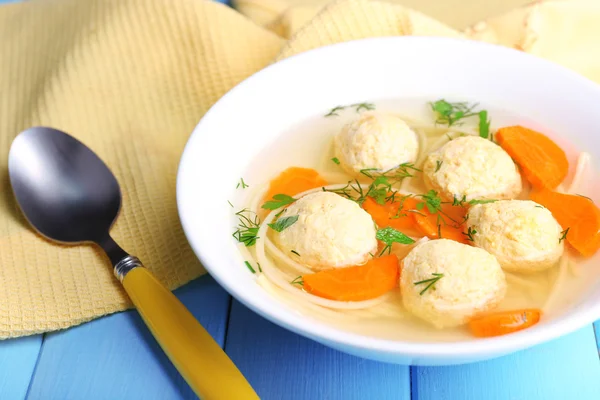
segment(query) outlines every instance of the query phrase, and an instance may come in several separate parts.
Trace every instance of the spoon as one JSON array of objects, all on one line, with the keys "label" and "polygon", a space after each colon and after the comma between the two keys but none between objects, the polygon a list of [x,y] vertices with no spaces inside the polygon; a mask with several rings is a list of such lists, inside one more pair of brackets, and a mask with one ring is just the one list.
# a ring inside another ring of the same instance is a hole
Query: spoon
[{"label": "spoon", "polygon": [[8,159],[10,180],[17,202],[29,223],[42,235],[49,239],[66,244],[94,243],[103,249],[112,263],[115,276],[121,283],[146,324],[171,361],[198,396],[204,399],[259,399],[244,377],[220,347],[180,301],[153,276],[136,257],[128,254],[110,237],[109,231],[119,212],[121,205],[121,193],[117,180],[100,158],[86,146],[71,136],[59,130],[43,127],[34,127],[21,132],[12,143]]}]

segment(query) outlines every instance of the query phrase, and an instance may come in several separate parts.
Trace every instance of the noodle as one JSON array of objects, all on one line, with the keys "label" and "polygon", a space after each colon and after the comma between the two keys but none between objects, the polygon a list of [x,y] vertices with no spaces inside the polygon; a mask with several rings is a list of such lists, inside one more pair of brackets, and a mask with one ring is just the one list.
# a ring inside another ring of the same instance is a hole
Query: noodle
[{"label": "noodle", "polygon": [[575,173],[572,181],[567,193],[572,194],[576,194],[580,189],[581,184],[583,177],[587,171],[591,160],[590,154],[586,152],[582,152],[579,157],[578,160]]}]

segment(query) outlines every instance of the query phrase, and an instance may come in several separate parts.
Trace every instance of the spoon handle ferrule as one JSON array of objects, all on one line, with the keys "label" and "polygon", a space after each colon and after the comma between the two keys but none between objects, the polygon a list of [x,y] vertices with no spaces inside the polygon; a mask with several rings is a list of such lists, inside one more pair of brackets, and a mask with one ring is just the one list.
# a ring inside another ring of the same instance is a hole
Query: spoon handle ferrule
[{"label": "spoon handle ferrule", "polygon": [[113,271],[117,279],[122,282],[128,272],[138,267],[143,267],[141,261],[135,256],[128,255],[120,260],[115,266]]}]

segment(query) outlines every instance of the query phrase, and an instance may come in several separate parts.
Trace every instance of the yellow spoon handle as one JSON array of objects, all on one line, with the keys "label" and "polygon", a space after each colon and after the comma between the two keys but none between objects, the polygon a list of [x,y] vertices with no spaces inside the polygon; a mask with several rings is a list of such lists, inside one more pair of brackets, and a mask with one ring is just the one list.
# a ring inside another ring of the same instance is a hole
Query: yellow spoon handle
[{"label": "yellow spoon handle", "polygon": [[129,271],[122,280],[122,284],[148,327],[169,358],[197,395],[203,400],[220,399],[231,399],[242,400],[259,398],[245,378],[221,348],[179,300],[167,289],[144,267],[136,267]]}]

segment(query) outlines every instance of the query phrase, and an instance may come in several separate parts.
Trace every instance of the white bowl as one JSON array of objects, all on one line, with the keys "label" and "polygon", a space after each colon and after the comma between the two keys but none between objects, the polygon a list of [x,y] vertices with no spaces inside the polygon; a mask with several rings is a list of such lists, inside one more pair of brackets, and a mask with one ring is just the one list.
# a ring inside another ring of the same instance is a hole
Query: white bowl
[{"label": "white bowl", "polygon": [[554,339],[590,324],[600,317],[600,285],[597,279],[587,292],[577,294],[568,312],[523,331],[500,337],[448,343],[413,342],[388,340],[351,333],[299,314],[287,306],[276,301],[254,282],[254,277],[245,268],[232,236],[232,210],[227,201],[234,196],[235,187],[247,166],[260,151],[291,126],[340,104],[349,104],[389,98],[467,98],[515,112],[566,136],[575,147],[590,151],[594,160],[600,159],[600,139],[597,121],[600,87],[567,69],[515,50],[476,42],[451,39],[418,37],[395,37],[360,40],[316,49],[276,63],[248,78],[225,95],[202,119],[191,136],[181,159],[177,182],[178,209],[185,233],[194,251],[211,275],[233,296],[254,311],[278,325],[331,347],[362,357],[396,363],[418,365],[444,365],[478,361],[506,354]]}]

